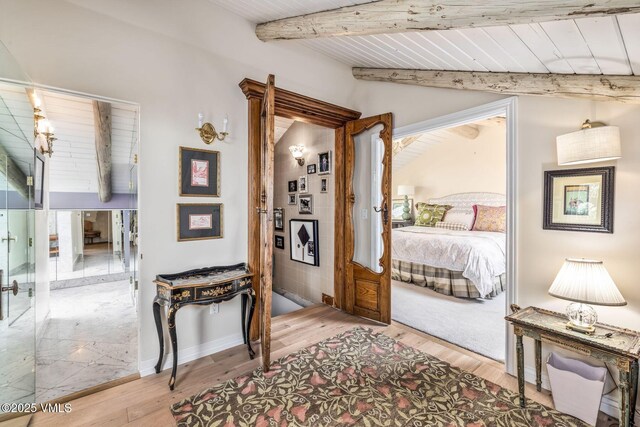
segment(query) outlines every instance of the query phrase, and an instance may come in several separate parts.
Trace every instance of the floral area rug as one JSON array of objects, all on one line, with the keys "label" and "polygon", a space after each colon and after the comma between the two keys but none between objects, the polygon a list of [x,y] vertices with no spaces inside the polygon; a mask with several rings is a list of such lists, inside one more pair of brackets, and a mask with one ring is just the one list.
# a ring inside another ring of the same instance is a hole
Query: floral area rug
[{"label": "floral area rug", "polygon": [[265,373],[258,369],[249,374],[217,385],[174,405],[171,410],[179,426],[261,427],[318,426],[464,426],[468,427],[485,426],[587,426],[580,421],[528,399],[526,410],[520,409],[518,394],[414,349],[382,334],[358,327],[282,358],[274,362],[270,371]]}]

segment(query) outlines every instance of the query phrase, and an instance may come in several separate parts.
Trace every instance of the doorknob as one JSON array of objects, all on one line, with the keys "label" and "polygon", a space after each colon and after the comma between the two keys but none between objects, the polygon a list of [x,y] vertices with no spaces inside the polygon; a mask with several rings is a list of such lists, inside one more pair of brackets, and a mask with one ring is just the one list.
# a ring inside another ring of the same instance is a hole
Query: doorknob
[{"label": "doorknob", "polygon": [[12,236],[10,235],[12,234],[8,233],[8,237],[2,237],[1,240],[3,242],[7,241],[11,241],[16,242],[17,240],[17,236]]},{"label": "doorknob", "polygon": [[388,211],[386,203],[381,207],[376,207],[374,206],[373,208],[376,213],[378,213],[382,212],[383,220],[384,224],[387,225],[388,221]]},{"label": "doorknob", "polygon": [[17,296],[19,289],[18,283],[15,279],[14,281],[13,279],[12,286],[2,287],[0,289],[2,292],[7,291],[12,291],[13,295],[16,296]]}]

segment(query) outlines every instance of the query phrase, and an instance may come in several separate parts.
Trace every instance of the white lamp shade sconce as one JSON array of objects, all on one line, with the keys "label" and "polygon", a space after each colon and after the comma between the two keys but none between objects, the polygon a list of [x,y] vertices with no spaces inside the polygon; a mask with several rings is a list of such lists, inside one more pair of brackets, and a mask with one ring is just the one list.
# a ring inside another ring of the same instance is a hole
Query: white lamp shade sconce
[{"label": "white lamp shade sconce", "polygon": [[216,140],[223,141],[228,135],[228,117],[226,114],[223,123],[222,131],[218,132],[215,128],[212,123],[204,122],[204,113],[198,113],[198,126],[195,131],[198,131],[201,138],[205,144],[210,144]]},{"label": "white lamp shade sconce", "polygon": [[305,149],[304,145],[293,145],[289,147],[289,150],[294,158],[297,162],[299,166],[303,166],[305,162],[303,155]]},{"label": "white lamp shade sconce", "polygon": [[561,135],[556,138],[557,148],[557,157],[558,165],[564,166],[606,161],[615,160],[621,158],[621,148],[620,131],[618,127],[614,126],[607,126],[599,122],[592,122],[586,120],[579,131]]}]

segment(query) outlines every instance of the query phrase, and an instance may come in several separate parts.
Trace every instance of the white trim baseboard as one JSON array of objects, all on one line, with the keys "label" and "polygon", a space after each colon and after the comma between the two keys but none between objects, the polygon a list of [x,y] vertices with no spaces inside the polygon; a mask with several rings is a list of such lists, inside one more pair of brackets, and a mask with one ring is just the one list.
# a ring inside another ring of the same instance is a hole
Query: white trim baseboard
[{"label": "white trim baseboard", "polygon": [[[178,350],[179,355],[178,360],[179,365],[198,359],[205,356],[219,352],[244,343],[243,338],[241,333],[237,333],[191,347]],[[152,359],[148,359],[140,362],[139,367],[139,372],[141,377],[147,376],[155,373],[155,366],[157,362],[157,357]],[[165,342],[165,353],[164,362],[161,369],[164,370],[172,367],[173,357],[170,348],[170,342],[168,348]]]}]

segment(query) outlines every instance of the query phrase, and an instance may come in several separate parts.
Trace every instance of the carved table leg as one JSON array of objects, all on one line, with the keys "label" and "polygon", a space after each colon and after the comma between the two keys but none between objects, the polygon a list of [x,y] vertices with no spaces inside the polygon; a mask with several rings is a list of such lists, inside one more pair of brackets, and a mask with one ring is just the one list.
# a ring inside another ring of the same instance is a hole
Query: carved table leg
[{"label": "carved table leg", "polygon": [[639,367],[638,360],[633,360],[631,363],[631,375],[630,379],[631,383],[630,407],[631,419],[631,424],[635,425],[634,418],[635,420],[636,405],[638,394],[638,379]]},{"label": "carved table leg", "polygon": [[164,354],[164,338],[162,322],[161,315],[161,305],[159,297],[155,297],[153,303],[153,311],[157,330],[159,342],[159,356],[157,364],[155,365],[155,369],[156,373],[160,373]]},{"label": "carved table leg", "polygon": [[178,359],[178,352],[176,330],[176,326],[175,319],[177,311],[181,306],[178,304],[174,304],[169,308],[168,315],[168,325],[172,348],[173,363],[172,372],[169,383],[170,390],[174,389],[175,382],[177,369]]},{"label": "carved table leg", "polygon": [[620,368],[619,377],[619,385],[621,394],[621,398],[619,412],[619,426],[624,427],[628,427],[631,425],[630,422],[631,417],[630,412],[630,392],[631,390],[629,382],[630,378],[630,372]]},{"label": "carved table leg", "polygon": [[250,335],[250,328],[255,308],[255,297],[252,291],[245,295],[248,299],[248,312],[244,319],[244,336],[245,342],[248,348],[250,359],[252,359],[255,357],[255,353],[251,346]]},{"label": "carved table leg", "polygon": [[536,388],[539,393],[542,388],[541,374],[542,358],[541,344],[542,344],[540,339],[535,339],[535,354],[536,376]]},{"label": "carved table leg", "polygon": [[522,335],[516,335],[517,366],[518,387],[519,391],[520,407],[525,409],[525,389],[524,366],[524,358],[523,339]]},{"label": "carved table leg", "polygon": [[247,343],[247,336],[246,332],[247,328],[246,322],[247,318],[247,302],[248,294],[246,293],[242,293],[241,296],[241,309],[242,333],[243,339],[245,346]]}]

